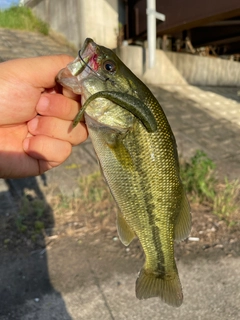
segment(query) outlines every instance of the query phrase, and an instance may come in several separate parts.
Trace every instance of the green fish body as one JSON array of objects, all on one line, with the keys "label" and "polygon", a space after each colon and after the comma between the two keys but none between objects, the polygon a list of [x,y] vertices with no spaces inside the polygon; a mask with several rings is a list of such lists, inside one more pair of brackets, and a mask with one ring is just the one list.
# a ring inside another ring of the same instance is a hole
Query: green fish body
[{"label": "green fish body", "polygon": [[[191,217],[188,203],[179,174],[179,167],[176,143],[174,136],[164,113],[158,102],[151,92],[122,62],[111,50],[96,44],[91,39],[87,39],[77,59],[71,64],[60,72],[57,79],[61,84],[82,96],[83,107],[76,119],[75,124],[84,115],[86,124],[104,176],[112,194],[119,208],[119,212],[117,216],[117,226],[119,237],[124,245],[129,245],[133,238],[137,235],[145,253],[146,261],[136,281],[136,296],[140,299],[146,299],[152,297],[159,297],[168,304],[178,307],[182,304],[183,297],[182,290],[174,257],[174,240],[178,241],[187,237],[191,227]],[[74,69],[74,73],[70,70]]]}]

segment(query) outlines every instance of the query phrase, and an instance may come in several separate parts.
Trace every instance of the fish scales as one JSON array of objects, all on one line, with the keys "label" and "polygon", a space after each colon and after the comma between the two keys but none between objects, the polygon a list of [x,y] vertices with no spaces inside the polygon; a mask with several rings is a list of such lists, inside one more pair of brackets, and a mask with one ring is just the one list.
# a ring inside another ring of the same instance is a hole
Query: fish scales
[{"label": "fish scales", "polygon": [[[58,81],[65,86],[82,95],[85,103],[83,107],[86,124],[103,173],[111,192],[119,207],[117,222],[119,237],[125,245],[129,245],[136,234],[139,239],[145,254],[146,260],[136,282],[136,295],[139,299],[143,299],[158,296],[167,303],[174,306],[180,306],[183,299],[182,290],[174,257],[174,241],[186,238],[190,230],[191,218],[188,204],[179,175],[179,168],[176,144],[174,136],[164,113],[158,102],[147,87],[120,61],[112,51],[97,45],[90,39],[86,39],[83,52],[87,51],[85,57],[89,62],[89,69],[87,74],[77,78],[74,89],[72,83],[76,76],[65,71],[59,75]],[[118,66],[117,71],[110,73],[103,69],[107,62]],[[123,101],[119,94],[111,93],[121,91],[126,101]],[[104,99],[100,96],[102,91],[107,92]],[[123,81],[116,81],[119,74]],[[98,79],[105,76],[105,82]],[[91,58],[94,54],[94,60],[91,65]],[[95,94],[94,100],[88,99]],[[141,109],[139,114],[139,100]],[[131,99],[127,97],[131,94]]]}]

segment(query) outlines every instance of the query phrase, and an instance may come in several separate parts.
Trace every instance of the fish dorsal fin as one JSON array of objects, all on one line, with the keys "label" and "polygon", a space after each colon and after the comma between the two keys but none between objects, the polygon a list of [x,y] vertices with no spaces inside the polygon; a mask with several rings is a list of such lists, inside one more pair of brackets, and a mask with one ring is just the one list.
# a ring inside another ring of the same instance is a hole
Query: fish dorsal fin
[{"label": "fish dorsal fin", "polygon": [[175,226],[174,240],[179,241],[183,240],[187,238],[191,230],[191,215],[189,203],[187,198],[185,194],[185,192],[183,192],[183,194],[181,206],[181,210],[177,218]]},{"label": "fish dorsal fin", "polygon": [[129,226],[126,221],[122,214],[119,212],[118,211],[117,218],[117,228],[119,237],[122,243],[126,246],[128,246],[134,238],[135,236],[135,234]]}]

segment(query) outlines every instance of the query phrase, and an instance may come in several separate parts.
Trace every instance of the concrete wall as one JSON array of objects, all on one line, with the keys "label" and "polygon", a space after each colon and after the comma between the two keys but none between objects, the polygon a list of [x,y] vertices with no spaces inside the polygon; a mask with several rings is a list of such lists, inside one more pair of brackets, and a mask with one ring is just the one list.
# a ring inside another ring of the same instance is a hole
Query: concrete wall
[{"label": "concrete wall", "polygon": [[177,84],[182,85],[187,84],[185,80],[165,54],[162,50],[156,50],[156,66],[152,69],[145,68],[147,64],[148,58],[148,51],[143,48],[139,46],[124,46],[117,50],[118,55],[125,64],[140,78],[144,81],[153,84]]},{"label": "concrete wall", "polygon": [[240,86],[240,63],[234,61],[211,57],[205,57],[197,56],[189,54],[185,54],[170,52],[166,52],[165,54],[171,62],[188,83],[196,85],[223,86]]},{"label": "concrete wall", "polygon": [[118,17],[118,6],[117,0],[83,0],[79,2],[81,3],[80,14],[81,14],[79,18],[81,22],[81,39],[84,39],[88,37],[92,38],[98,43],[102,45],[106,46],[110,48],[115,48],[117,44]]},{"label": "concrete wall", "polygon": [[127,46],[122,48],[118,51],[119,56],[130,69],[139,77],[149,83],[157,85],[160,84],[170,84],[183,85],[187,83],[195,85],[210,86],[240,86],[240,63],[232,61],[215,58],[195,56],[188,54],[184,54],[172,52],[165,52],[161,50],[156,50],[156,66],[150,70],[146,67],[148,59],[148,51],[138,46]]},{"label": "concrete wall", "polygon": [[72,43],[77,49],[81,47],[86,37],[93,38],[98,43],[106,46],[110,48],[116,47],[117,43],[118,19],[118,0],[31,0],[29,1],[25,1],[25,5],[31,7],[34,13],[41,19],[49,24],[52,29],[66,37],[68,41]]}]

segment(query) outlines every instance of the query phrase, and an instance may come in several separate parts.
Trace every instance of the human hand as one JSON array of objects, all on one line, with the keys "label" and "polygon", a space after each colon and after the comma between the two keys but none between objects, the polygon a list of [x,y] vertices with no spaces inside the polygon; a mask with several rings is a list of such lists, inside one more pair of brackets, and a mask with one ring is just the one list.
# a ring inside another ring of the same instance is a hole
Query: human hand
[{"label": "human hand", "polygon": [[85,124],[81,122],[72,130],[72,121],[78,112],[80,107],[79,96],[74,95],[63,89],[63,96],[57,89],[55,78],[60,69],[64,68],[74,58],[64,55],[11,60],[6,62],[0,63],[0,178],[17,178],[38,175],[64,162],[71,153],[72,146],[83,142],[87,137],[87,130]]}]

